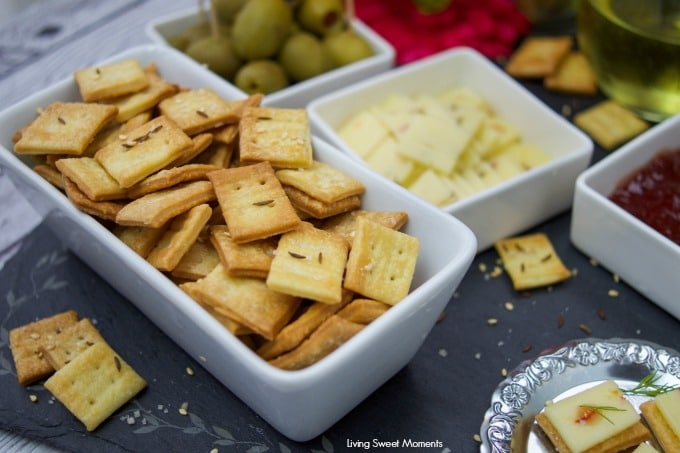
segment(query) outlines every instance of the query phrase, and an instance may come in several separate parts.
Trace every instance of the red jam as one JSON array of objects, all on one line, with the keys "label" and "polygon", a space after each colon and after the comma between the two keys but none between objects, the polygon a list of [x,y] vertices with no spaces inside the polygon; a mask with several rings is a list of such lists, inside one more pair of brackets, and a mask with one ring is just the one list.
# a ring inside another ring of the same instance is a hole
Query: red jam
[{"label": "red jam", "polygon": [[619,182],[616,188],[609,198],[614,202],[676,243],[680,245],[680,149],[661,151],[643,166]]}]

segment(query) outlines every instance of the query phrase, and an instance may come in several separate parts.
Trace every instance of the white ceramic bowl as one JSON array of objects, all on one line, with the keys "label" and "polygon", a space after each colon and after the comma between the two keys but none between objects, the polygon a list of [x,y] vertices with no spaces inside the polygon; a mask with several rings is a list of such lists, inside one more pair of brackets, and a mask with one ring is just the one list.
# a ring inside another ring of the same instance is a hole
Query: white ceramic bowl
[{"label": "white ceramic bowl", "polygon": [[664,149],[680,149],[680,115],[676,115],[648,130],[598,162],[580,175],[576,182],[570,236],[574,245],[584,253],[598,260],[604,267],[616,274],[641,293],[680,320],[680,277],[680,246],[613,202],[608,198],[620,180],[645,164],[658,152]]},{"label": "white ceramic bowl", "polygon": [[[13,153],[12,134],[35,116],[36,109],[56,100],[77,100],[78,91],[74,82],[68,79],[34,95],[0,113],[0,169],[8,174],[19,189],[67,245],[227,387],[280,432],[296,441],[309,440],[326,430],[409,362],[423,342],[469,267],[475,254],[476,242],[474,235],[464,224],[414,197],[401,193],[327,143],[315,137],[313,141],[315,157],[352,175],[364,183],[368,191],[363,197],[363,208],[376,210],[404,210],[411,216],[404,231],[420,239],[420,248],[411,294],[325,359],[303,370],[291,372],[278,369],[265,362],[233,336],[168,279],[122,243],[95,219],[77,210],[62,193],[31,170],[25,160]],[[210,87],[225,97],[236,99],[241,95],[218,77],[172,49],[161,46],[147,46],[132,49],[108,61],[136,57],[143,63],[155,62],[161,75],[171,81],[190,87]]]},{"label": "white ceramic bowl", "polygon": [[592,141],[563,117],[557,114],[532,94],[477,51],[466,48],[456,48],[398,68],[329,94],[311,102],[308,108],[314,132],[332,143],[359,162],[366,165],[359,155],[338,135],[337,130],[352,116],[370,106],[381,103],[391,93],[411,94],[428,93],[437,94],[452,87],[464,87],[472,89],[490,103],[496,114],[518,128],[524,141],[538,146],[554,157],[550,162],[475,195],[444,207],[444,211],[457,217],[470,227],[477,236],[479,250],[485,249],[497,240],[525,230],[569,208],[572,202],[575,179],[589,164],[593,149]]},{"label": "white ceramic bowl", "polygon": [[[394,66],[396,54],[394,49],[388,42],[358,19],[354,19],[351,24],[355,31],[366,40],[374,51],[374,55],[346,66],[335,69],[269,94],[263,100],[263,105],[291,108],[302,108],[317,97],[390,69]],[[186,10],[156,19],[148,23],[146,27],[146,33],[154,42],[168,46],[167,39],[180,34],[188,27],[198,22],[199,14],[196,8]]]}]

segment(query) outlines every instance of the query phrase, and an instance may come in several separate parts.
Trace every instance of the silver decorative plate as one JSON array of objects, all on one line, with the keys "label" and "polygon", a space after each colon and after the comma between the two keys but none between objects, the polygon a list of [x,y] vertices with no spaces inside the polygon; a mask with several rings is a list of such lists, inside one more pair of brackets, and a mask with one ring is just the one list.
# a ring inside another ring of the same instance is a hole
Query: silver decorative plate
[{"label": "silver decorative plate", "polygon": [[[536,358],[522,363],[502,381],[492,395],[490,407],[485,414],[480,433],[482,443],[480,449],[482,453],[552,452],[549,441],[545,440],[534,422],[534,418],[543,408],[546,401],[557,400],[606,380],[615,380],[623,390],[635,387],[641,379],[653,372],[658,376],[657,384],[680,385],[680,355],[677,351],[649,342],[616,338],[605,340],[591,338],[571,341],[546,351]],[[630,400],[636,408],[650,398],[641,396],[631,396]]]}]

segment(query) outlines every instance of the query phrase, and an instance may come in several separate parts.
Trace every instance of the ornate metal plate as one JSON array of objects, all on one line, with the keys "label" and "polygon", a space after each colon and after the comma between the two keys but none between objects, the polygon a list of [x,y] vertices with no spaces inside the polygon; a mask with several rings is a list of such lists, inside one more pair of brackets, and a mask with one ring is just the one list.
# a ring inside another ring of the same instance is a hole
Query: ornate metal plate
[{"label": "ornate metal plate", "polygon": [[[542,437],[540,430],[535,427],[534,416],[542,410],[546,401],[557,400],[605,380],[615,380],[623,390],[633,388],[643,378],[655,371],[659,384],[680,385],[680,354],[676,351],[646,341],[622,339],[583,339],[569,342],[544,352],[535,359],[522,363],[500,383],[492,396],[490,408],[486,412],[480,433],[482,442],[480,452],[487,453],[522,452],[526,451],[535,452],[551,451],[549,442]],[[636,408],[649,397],[634,396],[629,398]]]}]

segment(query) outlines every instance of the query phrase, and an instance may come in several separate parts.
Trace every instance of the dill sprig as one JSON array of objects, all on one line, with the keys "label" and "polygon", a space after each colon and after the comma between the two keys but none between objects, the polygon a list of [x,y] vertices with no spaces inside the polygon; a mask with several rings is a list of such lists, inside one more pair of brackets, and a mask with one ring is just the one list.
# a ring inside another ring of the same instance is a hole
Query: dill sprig
[{"label": "dill sprig", "polygon": [[633,389],[623,390],[624,394],[654,397],[674,390],[680,387],[667,384],[658,384],[657,382],[661,376],[657,376],[656,371],[644,377]]},{"label": "dill sprig", "polygon": [[603,418],[611,424],[614,425],[614,422],[605,415],[603,411],[612,411],[625,412],[625,409],[620,408],[613,406],[600,406],[584,405],[580,405],[580,407],[587,409],[593,410],[597,413]]}]

